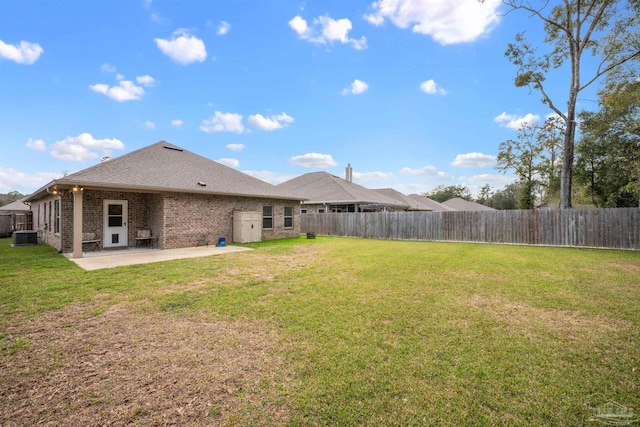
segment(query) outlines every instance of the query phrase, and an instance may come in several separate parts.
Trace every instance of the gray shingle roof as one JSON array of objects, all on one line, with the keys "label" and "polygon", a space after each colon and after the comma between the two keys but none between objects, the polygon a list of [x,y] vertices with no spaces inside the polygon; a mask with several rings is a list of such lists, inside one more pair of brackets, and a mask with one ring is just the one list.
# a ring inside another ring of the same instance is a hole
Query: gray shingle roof
[{"label": "gray shingle roof", "polygon": [[0,211],[6,211],[4,212],[15,211],[29,211],[30,209],[29,205],[24,204],[23,201],[27,198],[22,198],[22,199],[15,201],[0,207]]},{"label": "gray shingle roof", "polygon": [[302,175],[282,183],[277,187],[291,194],[297,194],[308,199],[305,204],[329,203],[336,204],[342,203],[375,204],[390,206],[407,207],[406,203],[400,202],[375,191],[325,172],[315,172]]},{"label": "gray shingle roof", "polygon": [[282,199],[301,200],[268,183],[164,141],[151,145],[113,159],[105,161],[52,182],[31,196],[37,198],[36,193],[45,191],[50,185],[76,185],[91,188],[112,188],[136,190],[184,192]]},{"label": "gray shingle roof", "polygon": [[461,198],[453,198],[441,203],[444,205],[453,208],[458,211],[493,211],[496,209],[477,203],[468,201]]},{"label": "gray shingle roof", "polygon": [[432,206],[430,206],[426,203],[421,203],[421,201],[412,198],[392,188],[383,188],[379,189],[375,189],[375,191],[408,206],[409,206],[408,210],[419,211],[430,211],[434,210]]},{"label": "gray shingle roof", "polygon": [[424,210],[437,211],[454,211],[455,209],[418,194],[412,194],[407,197],[414,201],[424,208]]}]

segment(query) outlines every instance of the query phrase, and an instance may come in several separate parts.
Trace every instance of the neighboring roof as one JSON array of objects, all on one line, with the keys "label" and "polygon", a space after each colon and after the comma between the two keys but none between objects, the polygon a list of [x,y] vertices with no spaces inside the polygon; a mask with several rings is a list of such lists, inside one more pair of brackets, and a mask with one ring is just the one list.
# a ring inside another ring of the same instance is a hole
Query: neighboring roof
[{"label": "neighboring roof", "polygon": [[128,190],[197,193],[296,200],[303,199],[285,192],[273,185],[164,141],[151,145],[113,159],[107,160],[83,170],[53,181],[29,196],[28,200],[35,200],[46,194],[48,189],[54,186],[81,186],[87,188],[104,188]]},{"label": "neighboring roof", "polygon": [[455,209],[433,200],[424,196],[417,194],[412,194],[407,197],[414,201],[424,208],[424,210],[437,211],[454,211]]},{"label": "neighboring roof", "polygon": [[493,211],[496,209],[477,203],[468,201],[461,198],[453,198],[441,203],[444,205],[453,208],[458,211]]},{"label": "neighboring roof", "polygon": [[406,195],[392,188],[382,188],[372,190],[393,199],[402,204],[409,206],[408,210],[419,211],[430,211],[434,210],[426,206],[426,204],[422,204]]},{"label": "neighboring roof", "polygon": [[302,175],[282,183],[278,185],[278,188],[291,194],[298,194],[308,199],[304,204],[317,204],[321,203],[334,204],[372,204],[401,207],[406,208],[409,204],[398,201],[372,190],[325,172],[315,172]]},{"label": "neighboring roof", "polygon": [[30,206],[22,202],[26,199],[26,197],[21,199],[0,207],[0,211],[9,212],[24,211],[28,211],[30,210]]}]

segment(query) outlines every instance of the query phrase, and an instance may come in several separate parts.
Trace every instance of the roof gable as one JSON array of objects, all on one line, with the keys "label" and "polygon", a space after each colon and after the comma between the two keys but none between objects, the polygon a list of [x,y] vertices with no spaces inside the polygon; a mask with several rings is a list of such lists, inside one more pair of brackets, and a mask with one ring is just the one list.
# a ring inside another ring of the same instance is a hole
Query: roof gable
[{"label": "roof gable", "polygon": [[285,193],[273,185],[164,141],[151,145],[116,158],[105,161],[57,180],[52,183],[59,185],[75,185],[89,187],[157,191],[168,191],[263,197],[296,200],[300,199]]},{"label": "roof gable", "polygon": [[17,200],[0,207],[0,211],[28,211],[30,210],[30,206],[22,202],[27,198],[23,198],[18,200]]},{"label": "roof gable", "polygon": [[495,209],[478,203],[465,200],[461,198],[453,198],[441,203],[447,206],[459,211],[494,211]]},{"label": "roof gable", "polygon": [[400,202],[377,192],[354,183],[325,172],[314,172],[302,175],[282,183],[277,187],[290,193],[302,196],[309,200],[305,203],[311,204],[318,203],[364,203],[406,207],[406,203]]},{"label": "roof gable", "polygon": [[423,207],[427,210],[436,211],[454,211],[455,209],[433,200],[424,196],[417,194],[412,194],[407,197],[415,201],[418,205]]}]

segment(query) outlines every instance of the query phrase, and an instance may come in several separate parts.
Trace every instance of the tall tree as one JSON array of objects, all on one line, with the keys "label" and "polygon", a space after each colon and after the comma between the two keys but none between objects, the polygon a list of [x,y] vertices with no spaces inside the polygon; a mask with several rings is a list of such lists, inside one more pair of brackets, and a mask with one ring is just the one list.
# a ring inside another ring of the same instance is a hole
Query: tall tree
[{"label": "tall tree", "polygon": [[539,126],[527,124],[521,127],[515,140],[510,139],[502,142],[499,147],[499,151],[496,168],[504,172],[510,170],[514,170],[521,188],[521,197],[519,205],[520,209],[531,209],[535,207],[535,193],[536,187],[539,183],[540,158],[543,148],[538,142]]},{"label": "tall tree", "polygon": [[512,183],[508,185],[503,189],[495,191],[491,196],[487,205],[495,209],[500,210],[510,210],[518,208],[518,204],[520,189],[518,183]]},{"label": "tall tree", "polygon": [[[514,43],[509,44],[505,54],[510,61],[519,68],[514,83],[519,87],[528,87],[537,91],[542,95],[542,102],[551,108],[562,120],[564,125],[563,154],[560,188],[560,208],[571,208],[571,192],[576,132],[576,106],[579,94],[602,76],[640,55],[636,44],[640,23],[638,2],[631,0],[544,0],[537,2],[533,0],[503,0],[503,3],[513,10],[523,10],[541,21],[545,30],[544,46],[548,46],[549,52],[539,54],[534,46],[530,44],[523,33],[517,35]],[[561,68],[567,64],[570,72],[565,109],[560,100],[552,97],[545,84],[547,75],[551,70]],[[594,71],[587,74],[583,71],[584,56],[589,54],[597,58],[598,64]]]},{"label": "tall tree", "polygon": [[585,184],[592,203],[600,207],[623,207],[638,206],[640,202],[640,82],[633,76],[630,80],[619,81],[615,85],[610,79],[599,93],[601,109],[597,112],[584,112],[580,115],[582,136],[576,147],[576,184]]},{"label": "tall tree", "polygon": [[490,184],[486,183],[486,184],[482,186],[479,190],[478,198],[475,201],[478,203],[488,206],[490,206],[489,202],[490,204],[491,197],[494,192]]}]

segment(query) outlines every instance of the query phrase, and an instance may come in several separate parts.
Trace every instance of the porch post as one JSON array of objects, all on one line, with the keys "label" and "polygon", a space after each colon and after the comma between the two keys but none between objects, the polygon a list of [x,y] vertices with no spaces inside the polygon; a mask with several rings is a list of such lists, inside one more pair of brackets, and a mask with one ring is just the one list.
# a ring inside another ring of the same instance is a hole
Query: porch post
[{"label": "porch post", "polygon": [[73,258],[82,258],[82,248],[83,212],[83,191],[73,191],[74,198],[73,211]]}]

